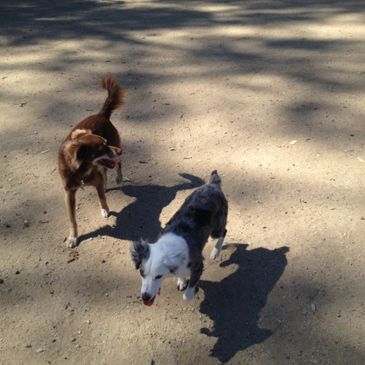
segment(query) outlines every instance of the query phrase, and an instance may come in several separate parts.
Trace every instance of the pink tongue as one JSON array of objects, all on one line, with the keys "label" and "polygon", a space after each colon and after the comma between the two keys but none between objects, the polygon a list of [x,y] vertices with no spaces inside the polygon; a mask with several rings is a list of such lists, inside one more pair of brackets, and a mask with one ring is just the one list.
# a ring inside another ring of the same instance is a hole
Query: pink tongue
[{"label": "pink tongue", "polygon": [[151,306],[153,304],[153,300],[151,300],[143,302],[146,306]]}]

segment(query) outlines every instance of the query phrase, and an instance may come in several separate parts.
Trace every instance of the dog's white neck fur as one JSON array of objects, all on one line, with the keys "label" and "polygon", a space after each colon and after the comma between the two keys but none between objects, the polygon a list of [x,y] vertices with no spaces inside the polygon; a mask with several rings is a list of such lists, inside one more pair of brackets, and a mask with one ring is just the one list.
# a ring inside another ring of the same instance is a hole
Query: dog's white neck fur
[{"label": "dog's white neck fur", "polygon": [[184,238],[173,233],[166,233],[161,236],[156,243],[150,245],[151,253],[151,257],[158,258],[157,261],[163,262],[172,266],[170,267],[176,267],[176,271],[172,275],[180,274],[183,270],[185,274],[186,269],[189,259],[189,251],[188,246]]},{"label": "dog's white neck fur", "polygon": [[173,233],[166,233],[161,236],[156,243],[155,243],[150,246],[151,250],[151,251],[156,250],[160,251],[162,253],[170,253],[170,252],[175,254],[182,253],[180,254],[187,253],[188,249],[187,243],[186,242],[184,238]]}]

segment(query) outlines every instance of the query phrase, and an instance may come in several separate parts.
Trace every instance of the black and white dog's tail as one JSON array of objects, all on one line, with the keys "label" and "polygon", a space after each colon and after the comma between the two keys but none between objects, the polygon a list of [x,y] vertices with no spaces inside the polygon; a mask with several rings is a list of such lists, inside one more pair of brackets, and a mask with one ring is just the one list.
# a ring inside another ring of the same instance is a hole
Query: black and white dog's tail
[{"label": "black and white dog's tail", "polygon": [[219,175],[218,174],[217,170],[215,170],[211,172],[211,174],[209,182],[211,184],[217,185],[220,189],[221,187],[221,179]]}]

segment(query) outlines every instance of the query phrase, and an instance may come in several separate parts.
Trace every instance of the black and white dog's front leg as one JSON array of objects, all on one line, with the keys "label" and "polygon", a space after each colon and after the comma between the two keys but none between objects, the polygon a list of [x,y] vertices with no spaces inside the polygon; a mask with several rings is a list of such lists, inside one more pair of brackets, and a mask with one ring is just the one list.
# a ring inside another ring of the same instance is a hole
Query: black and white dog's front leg
[{"label": "black and white dog's front leg", "polygon": [[202,258],[196,264],[191,266],[191,274],[188,285],[183,295],[183,299],[185,300],[189,300],[193,299],[198,289],[197,285],[203,272],[203,262]]}]

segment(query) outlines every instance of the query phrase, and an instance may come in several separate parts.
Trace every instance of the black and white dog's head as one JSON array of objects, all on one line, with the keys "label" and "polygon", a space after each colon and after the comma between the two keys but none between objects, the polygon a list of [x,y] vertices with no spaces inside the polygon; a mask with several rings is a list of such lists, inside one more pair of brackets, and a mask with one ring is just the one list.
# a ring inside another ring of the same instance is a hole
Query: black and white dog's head
[{"label": "black and white dog's head", "polygon": [[178,274],[182,268],[187,268],[188,254],[188,248],[185,241],[180,237],[172,233],[168,233],[161,236],[159,240],[155,243],[151,244],[144,241],[132,242],[130,249],[132,258],[136,268],[139,269],[142,279],[141,296],[144,304],[149,306],[152,305],[157,294],[159,294],[160,288],[163,281],[166,277]]}]

